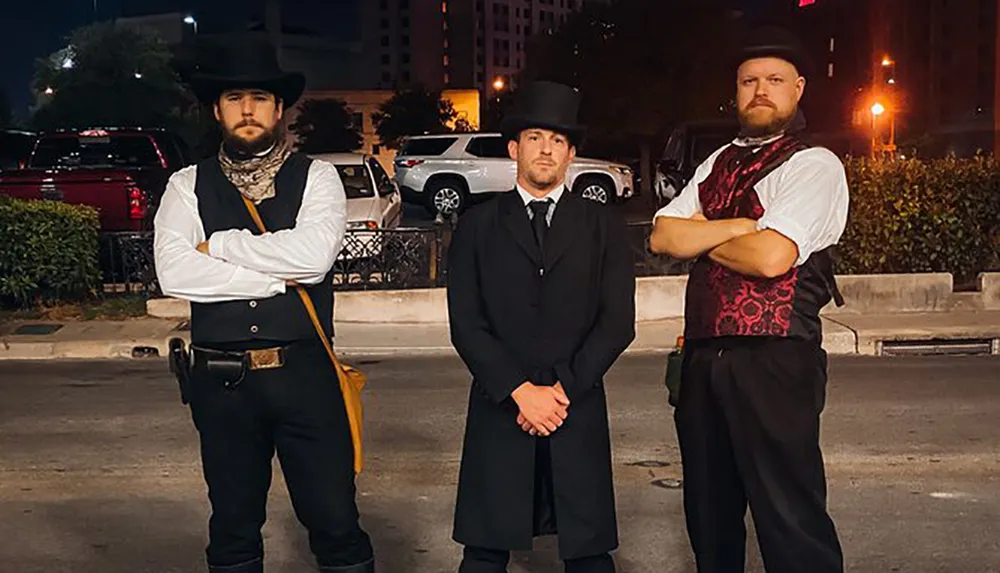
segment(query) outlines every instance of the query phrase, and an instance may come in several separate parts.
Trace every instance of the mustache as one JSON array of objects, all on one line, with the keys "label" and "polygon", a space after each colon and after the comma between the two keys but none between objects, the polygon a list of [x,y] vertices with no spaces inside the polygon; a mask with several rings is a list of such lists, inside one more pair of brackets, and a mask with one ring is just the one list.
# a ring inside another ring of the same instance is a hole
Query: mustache
[{"label": "mustache", "polygon": [[264,129],[264,126],[257,122],[251,119],[244,119],[236,125],[233,129],[238,129],[244,127],[248,127],[252,126]]},{"label": "mustache", "polygon": [[777,109],[775,104],[771,102],[765,98],[755,98],[747,105],[746,109],[751,109],[755,107],[760,106],[768,107],[773,109]]}]

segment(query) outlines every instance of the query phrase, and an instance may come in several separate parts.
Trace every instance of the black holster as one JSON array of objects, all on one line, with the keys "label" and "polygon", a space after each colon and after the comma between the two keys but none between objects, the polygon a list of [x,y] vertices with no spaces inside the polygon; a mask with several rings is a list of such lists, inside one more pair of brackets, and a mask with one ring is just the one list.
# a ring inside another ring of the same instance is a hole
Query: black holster
[{"label": "black holster", "polygon": [[170,371],[177,379],[179,386],[182,404],[187,405],[189,401],[191,378],[191,364],[190,355],[182,338],[171,338],[168,343],[168,358]]}]

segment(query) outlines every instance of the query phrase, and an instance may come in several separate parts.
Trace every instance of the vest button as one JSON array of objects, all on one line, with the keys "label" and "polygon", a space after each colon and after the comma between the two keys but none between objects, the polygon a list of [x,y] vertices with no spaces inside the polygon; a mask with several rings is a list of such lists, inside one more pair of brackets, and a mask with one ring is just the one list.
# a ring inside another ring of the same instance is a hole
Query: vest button
[{"label": "vest button", "polygon": [[257,306],[257,301],[250,301],[249,306],[252,308],[256,308]]},{"label": "vest button", "polygon": [[257,333],[259,329],[257,325],[252,325],[250,328],[250,332],[255,334]]}]

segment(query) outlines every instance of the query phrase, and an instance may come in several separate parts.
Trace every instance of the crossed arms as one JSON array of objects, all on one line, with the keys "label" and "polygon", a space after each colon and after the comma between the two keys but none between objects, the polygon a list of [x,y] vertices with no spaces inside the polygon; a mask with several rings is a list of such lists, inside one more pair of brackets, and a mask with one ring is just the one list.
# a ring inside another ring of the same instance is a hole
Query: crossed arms
[{"label": "crossed arms", "polygon": [[207,238],[200,218],[194,189],[196,176],[194,167],[182,170],[172,176],[157,212],[154,222],[155,231],[154,248],[157,277],[165,295],[200,303],[267,298],[286,292],[286,283],[316,284],[321,282],[331,267],[341,247],[346,227],[346,196],[338,174],[333,166],[316,160],[311,166],[295,228],[256,235],[245,229],[218,231]]},{"label": "crossed arms", "polygon": [[846,225],[849,199],[846,178],[842,165],[835,155],[823,148],[815,148],[795,154],[789,162],[758,184],[764,188],[760,195],[766,211],[759,221],[743,218],[707,220],[702,213],[698,186],[712,168],[707,161],[678,198],[657,213],[649,247],[654,253],[666,254],[679,259],[690,259],[706,255],[717,263],[743,275],[765,278],[777,277],[802,264],[815,252],[837,243]]}]

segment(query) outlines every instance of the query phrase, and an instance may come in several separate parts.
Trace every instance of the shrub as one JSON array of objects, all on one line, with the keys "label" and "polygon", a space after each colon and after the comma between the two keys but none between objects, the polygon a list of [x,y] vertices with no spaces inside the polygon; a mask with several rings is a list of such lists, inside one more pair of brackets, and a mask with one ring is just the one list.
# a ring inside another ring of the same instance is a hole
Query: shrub
[{"label": "shrub", "polygon": [[87,295],[98,284],[99,274],[97,261],[98,247],[98,212],[92,208],[49,201],[23,201],[0,196],[0,300],[20,306],[49,301],[79,298]]},{"label": "shrub", "polygon": [[981,271],[1000,269],[1000,164],[991,157],[978,156],[972,159],[898,160],[850,159],[845,162],[851,193],[851,205],[848,226],[838,248],[838,272],[856,274],[927,272],[951,272],[960,281],[968,280]]}]

